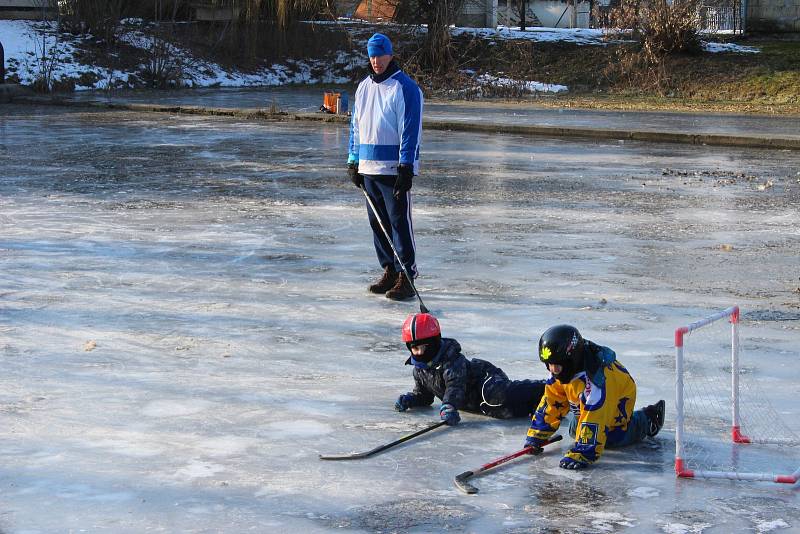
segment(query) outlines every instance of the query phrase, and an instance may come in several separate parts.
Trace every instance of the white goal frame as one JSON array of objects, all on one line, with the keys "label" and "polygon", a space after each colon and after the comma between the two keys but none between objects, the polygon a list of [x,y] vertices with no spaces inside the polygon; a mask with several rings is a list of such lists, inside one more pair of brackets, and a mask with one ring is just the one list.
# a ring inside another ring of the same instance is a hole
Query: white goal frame
[{"label": "white goal frame", "polygon": [[739,356],[739,306],[733,306],[687,325],[677,328],[674,335],[676,354],[676,392],[675,469],[677,477],[686,478],[715,478],[722,479],[768,481],[779,483],[795,484],[800,478],[800,467],[793,474],[780,474],[757,472],[742,472],[688,469],[684,460],[684,416],[684,336],[694,331],[726,318],[731,325],[731,440],[737,444],[761,443],[766,444],[782,444],[787,440],[771,439],[760,436],[749,436],[742,434],[740,425]]}]

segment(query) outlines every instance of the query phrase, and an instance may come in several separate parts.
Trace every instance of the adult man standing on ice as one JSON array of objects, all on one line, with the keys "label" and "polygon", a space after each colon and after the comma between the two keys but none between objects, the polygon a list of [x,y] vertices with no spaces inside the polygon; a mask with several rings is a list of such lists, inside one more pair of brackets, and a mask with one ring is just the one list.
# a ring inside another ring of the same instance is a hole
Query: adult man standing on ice
[{"label": "adult man standing on ice", "polygon": [[[385,293],[386,297],[395,300],[409,299],[415,295],[411,280],[407,279],[405,272],[414,279],[417,275],[416,254],[411,213],[410,191],[413,177],[419,171],[419,153],[422,129],[423,95],[417,84],[401,71],[393,56],[392,44],[384,34],[376,33],[369,39],[367,48],[372,73],[357,88],[353,104],[349,146],[348,173],[353,183],[369,195],[380,218],[380,222],[368,204],[367,208],[376,252],[381,266],[384,270],[382,277],[368,288],[371,293]],[[388,241],[379,222],[389,231],[392,244]],[[392,243],[402,264],[393,256]]]}]

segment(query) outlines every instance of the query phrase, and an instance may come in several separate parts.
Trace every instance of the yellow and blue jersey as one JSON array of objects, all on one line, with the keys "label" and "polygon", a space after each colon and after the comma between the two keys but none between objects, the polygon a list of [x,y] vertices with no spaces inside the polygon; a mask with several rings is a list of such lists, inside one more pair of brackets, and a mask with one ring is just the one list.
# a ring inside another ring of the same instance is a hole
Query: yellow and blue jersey
[{"label": "yellow and blue jersey", "polygon": [[577,419],[575,443],[566,455],[574,460],[590,464],[598,460],[606,446],[623,441],[633,412],[636,399],[636,386],[634,380],[622,364],[616,360],[616,355],[611,349],[588,342],[586,350],[592,352],[586,359],[593,359],[593,369],[579,371],[565,384],[551,376],[545,387],[545,392],[532,418],[528,436],[546,440],[558,429],[563,418],[571,411]]}]

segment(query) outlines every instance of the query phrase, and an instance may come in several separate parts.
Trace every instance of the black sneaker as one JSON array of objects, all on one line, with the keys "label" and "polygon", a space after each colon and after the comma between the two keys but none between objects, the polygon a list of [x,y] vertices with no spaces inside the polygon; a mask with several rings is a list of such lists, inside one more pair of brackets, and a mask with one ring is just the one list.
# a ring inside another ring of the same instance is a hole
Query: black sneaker
[{"label": "black sneaker", "polygon": [[397,282],[398,274],[392,267],[386,267],[382,276],[377,282],[368,287],[368,291],[372,293],[381,294],[385,293],[394,287]]},{"label": "black sneaker", "polygon": [[652,437],[656,436],[663,426],[665,413],[665,401],[660,399],[656,404],[645,407],[643,410],[648,419],[648,423],[647,436]]},{"label": "black sneaker", "polygon": [[400,272],[398,276],[396,284],[385,294],[387,298],[400,301],[409,299],[414,297],[415,295],[414,289],[404,273]]}]

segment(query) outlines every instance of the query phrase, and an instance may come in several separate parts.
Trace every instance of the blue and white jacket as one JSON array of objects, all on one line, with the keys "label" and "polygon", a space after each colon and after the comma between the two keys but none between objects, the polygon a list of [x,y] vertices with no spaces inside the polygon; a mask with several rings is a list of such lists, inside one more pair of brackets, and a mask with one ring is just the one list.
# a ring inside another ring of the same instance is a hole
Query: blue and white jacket
[{"label": "blue and white jacket", "polygon": [[353,104],[350,134],[348,163],[358,163],[360,174],[373,175],[396,175],[398,164],[412,164],[415,176],[419,171],[419,151],[421,142],[423,97],[420,88],[392,61],[382,75],[372,75],[361,82],[356,91]]}]

